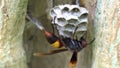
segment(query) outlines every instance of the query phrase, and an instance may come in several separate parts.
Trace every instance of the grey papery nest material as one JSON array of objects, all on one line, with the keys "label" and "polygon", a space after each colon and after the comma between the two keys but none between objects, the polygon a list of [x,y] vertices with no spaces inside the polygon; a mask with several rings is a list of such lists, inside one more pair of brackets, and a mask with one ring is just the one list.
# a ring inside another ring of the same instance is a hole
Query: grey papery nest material
[{"label": "grey papery nest material", "polygon": [[[63,5],[55,6],[55,7],[51,9],[50,14],[50,15],[52,18],[53,19],[52,24],[56,25],[58,31],[61,36],[66,37],[75,38],[78,37],[76,38],[81,38],[87,30],[88,18],[87,19],[88,14],[88,10],[87,12],[86,8],[78,6],[79,5],[72,5],[67,4]],[[74,33],[74,37],[73,36]]]}]

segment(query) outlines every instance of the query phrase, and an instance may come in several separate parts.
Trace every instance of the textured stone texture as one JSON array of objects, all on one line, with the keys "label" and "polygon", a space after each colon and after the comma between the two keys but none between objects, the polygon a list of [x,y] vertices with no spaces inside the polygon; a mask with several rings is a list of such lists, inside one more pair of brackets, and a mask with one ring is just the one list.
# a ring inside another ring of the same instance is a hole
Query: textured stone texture
[{"label": "textured stone texture", "polygon": [[27,0],[1,0],[0,3],[0,68],[27,68],[27,64],[26,59],[25,52],[23,48],[23,34],[25,23],[25,16],[27,4]]},{"label": "textured stone texture", "polygon": [[120,68],[120,1],[118,0],[97,0],[97,5],[96,10],[95,21],[94,25],[95,29],[94,29],[96,41],[95,39],[95,45],[93,49],[94,49],[93,52],[94,57],[93,60],[93,64],[92,68],[97,68],[95,67],[100,68]]}]

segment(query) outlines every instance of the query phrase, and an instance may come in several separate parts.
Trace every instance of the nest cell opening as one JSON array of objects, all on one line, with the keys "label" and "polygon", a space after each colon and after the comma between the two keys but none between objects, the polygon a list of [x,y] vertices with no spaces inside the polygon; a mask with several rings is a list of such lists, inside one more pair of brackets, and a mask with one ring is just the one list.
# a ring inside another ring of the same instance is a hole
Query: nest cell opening
[{"label": "nest cell opening", "polygon": [[57,24],[60,26],[64,26],[66,23],[66,19],[64,18],[57,18]]},{"label": "nest cell opening", "polygon": [[76,25],[75,26],[79,23],[78,19],[71,19],[67,20],[68,23],[72,25]]},{"label": "nest cell opening", "polygon": [[71,10],[71,14],[75,16],[79,16],[80,15],[80,11],[79,8],[74,8]]},{"label": "nest cell opening", "polygon": [[79,15],[79,19],[82,19],[87,18],[88,14],[89,13],[86,13],[82,14],[80,17]]},{"label": "nest cell opening", "polygon": [[77,28],[78,33],[80,31],[87,31],[87,26],[86,22],[82,22],[84,23],[80,23],[78,26],[78,30]]}]

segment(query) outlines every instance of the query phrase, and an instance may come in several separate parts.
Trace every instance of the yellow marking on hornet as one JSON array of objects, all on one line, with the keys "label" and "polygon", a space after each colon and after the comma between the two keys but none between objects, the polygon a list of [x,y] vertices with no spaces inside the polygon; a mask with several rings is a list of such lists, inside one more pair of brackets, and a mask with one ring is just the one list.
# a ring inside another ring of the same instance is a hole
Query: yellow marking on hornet
[{"label": "yellow marking on hornet", "polygon": [[76,67],[76,63],[74,63],[70,62],[70,68],[75,68]]},{"label": "yellow marking on hornet", "polygon": [[60,47],[60,41],[59,40],[55,41],[52,45],[53,47],[58,48]]}]

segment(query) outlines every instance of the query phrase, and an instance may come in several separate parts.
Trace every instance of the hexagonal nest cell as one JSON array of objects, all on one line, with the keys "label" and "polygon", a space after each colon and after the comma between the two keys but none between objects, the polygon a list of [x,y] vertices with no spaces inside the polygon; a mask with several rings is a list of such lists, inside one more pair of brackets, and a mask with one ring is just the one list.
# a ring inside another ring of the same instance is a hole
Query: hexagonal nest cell
[{"label": "hexagonal nest cell", "polygon": [[75,38],[73,37],[72,37],[74,33],[75,37],[76,37],[79,38],[84,35],[84,34],[87,30],[88,18],[87,19],[88,14],[88,10],[87,12],[86,8],[78,6],[79,5],[72,5],[66,4],[64,5],[55,6],[55,7],[51,9],[50,14],[50,15],[52,18],[53,19],[52,24],[56,24],[57,29],[60,35],[64,37],[66,37]]}]

